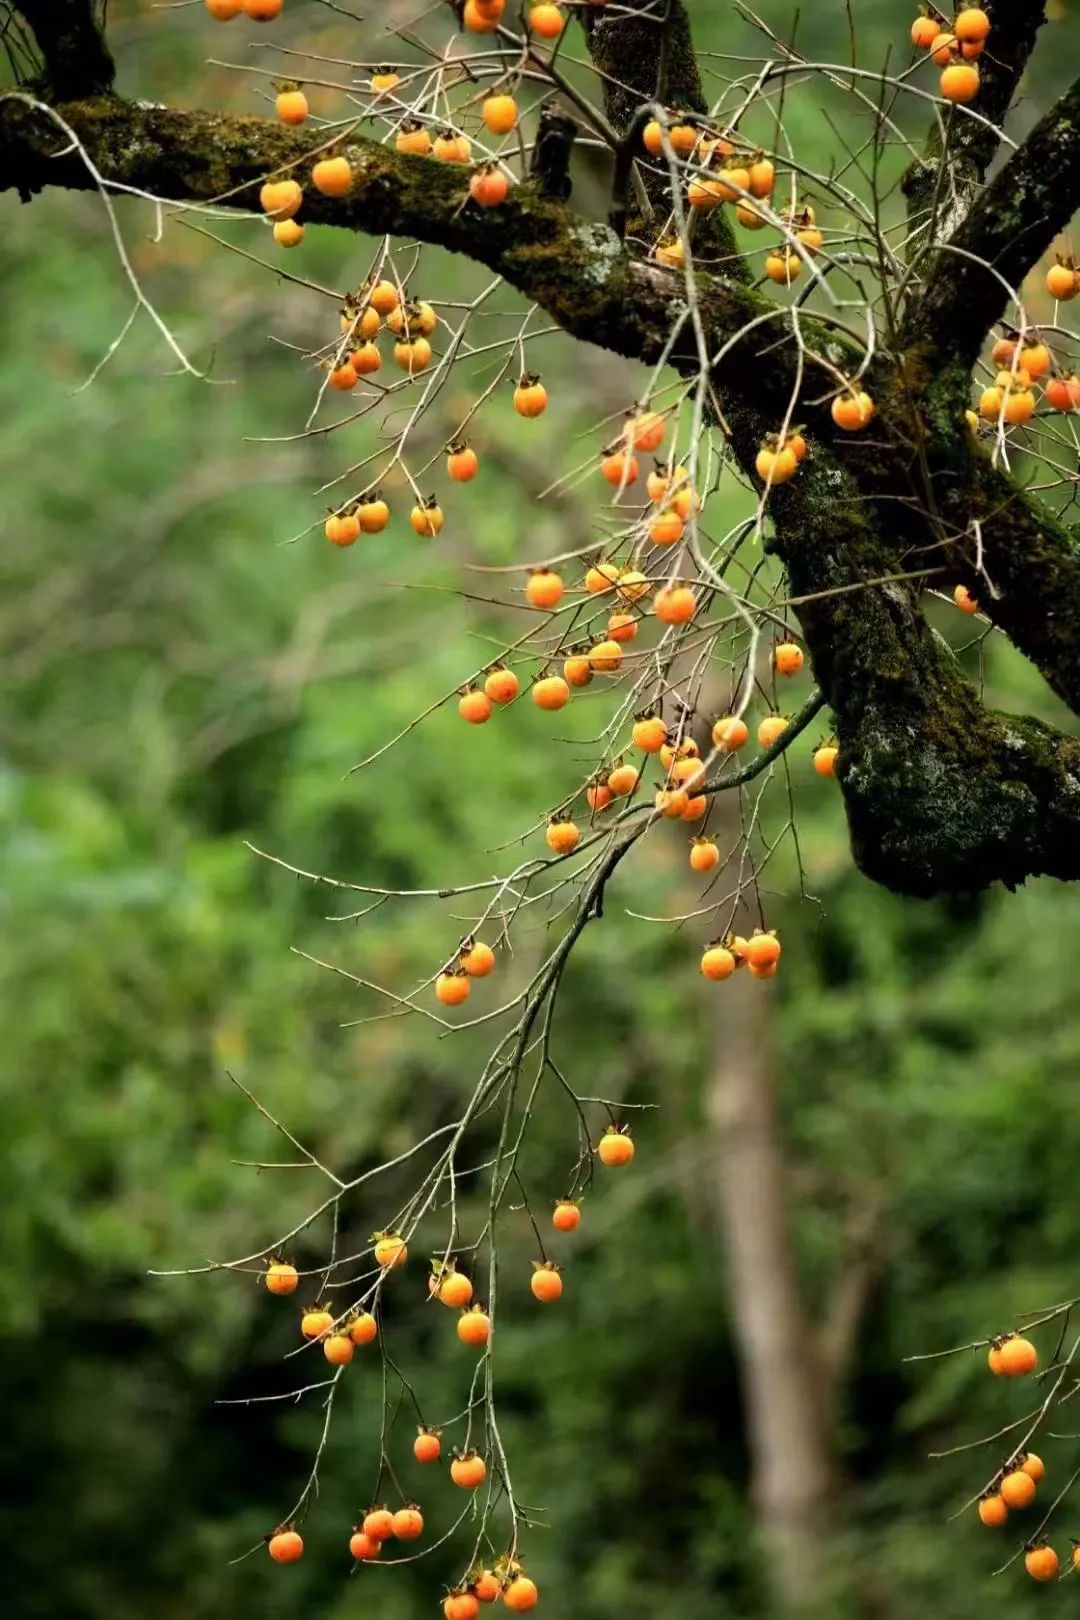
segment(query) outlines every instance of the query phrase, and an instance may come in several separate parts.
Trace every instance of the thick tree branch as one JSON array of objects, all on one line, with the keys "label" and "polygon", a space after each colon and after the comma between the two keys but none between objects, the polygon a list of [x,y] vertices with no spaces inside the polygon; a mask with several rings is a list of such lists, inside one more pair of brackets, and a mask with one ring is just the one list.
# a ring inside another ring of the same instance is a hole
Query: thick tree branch
[{"label": "thick tree branch", "polygon": [[954,113],[947,121],[947,146],[943,144],[941,128],[936,123],[922,159],[910,167],[902,182],[914,228],[940,222],[944,229],[933,234],[950,234],[969,209],[1000,145],[1000,133],[1045,15],[1045,0],[996,0],[990,42],[979,63],[981,79],[977,110],[989,123]]},{"label": "thick tree branch", "polygon": [[1080,83],[1079,79],[1038,124],[1021,147],[981,194],[959,229],[939,253],[919,302],[908,318],[903,339],[917,349],[950,356],[969,366],[974,363],[989,328],[1001,317],[1010,300],[1009,288],[1017,289],[1031,266],[1038,260],[1080,207]]},{"label": "thick tree branch", "polygon": [[61,100],[107,93],[112,89],[115,75],[114,63],[94,13],[93,0],[19,0],[19,10],[31,26],[44,63],[43,85],[53,97]]}]

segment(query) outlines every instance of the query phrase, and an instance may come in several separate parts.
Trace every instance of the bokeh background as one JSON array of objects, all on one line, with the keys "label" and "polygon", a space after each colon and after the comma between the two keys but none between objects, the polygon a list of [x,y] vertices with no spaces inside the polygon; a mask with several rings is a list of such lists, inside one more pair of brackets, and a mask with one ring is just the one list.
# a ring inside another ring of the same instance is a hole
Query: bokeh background
[{"label": "bokeh background", "polygon": [[[211,382],[181,377],[145,319],[90,389],[77,391],[125,320],[130,302],[98,199],[54,194],[23,207],[5,193],[1,219],[0,867],[4,1186],[0,1238],[0,1451],[5,1481],[4,1612],[20,1620],[219,1620],[229,1613],[430,1615],[461,1554],[351,1577],[345,1545],[353,1513],[368,1501],[381,1397],[377,1361],[350,1369],[298,1568],[229,1562],[271,1527],[305,1478],[321,1420],[314,1407],[215,1404],[293,1387],[294,1319],[247,1276],[153,1279],[148,1272],[258,1248],[311,1203],[310,1185],[235,1165],[276,1155],[272,1131],[224,1077],[229,1067],[327,1160],[352,1175],[453,1115],[485,1051],[471,1036],[440,1041],[418,1020],[341,1028],[373,1006],[292,952],[293,945],[401,987],[428,975],[456,924],[418,908],[385,907],[358,927],[325,921],[333,897],[255,859],[244,840],[317,872],[402,887],[488,874],[502,844],[581,775],[597,708],[561,728],[582,746],[550,747],[550,724],[522,708],[465,738],[453,712],[437,715],[368,772],[344,773],[515,631],[517,615],[458,595],[468,564],[497,565],[586,542],[597,508],[591,486],[538,505],[538,491],[596,444],[595,421],[631,401],[641,379],[615,358],[550,338],[529,352],[555,402],[534,425],[493,406],[477,422],[484,476],[456,499],[439,545],[419,543],[402,523],[340,555],[315,536],[285,545],[321,515],[317,486],[375,448],[378,423],[299,440],[315,373],[281,342],[311,349],[333,332],[334,305],[173,221],[157,245],[147,207],[119,207],[135,269]],[[559,1052],[583,1090],[661,1106],[640,1119],[635,1167],[591,1194],[558,1310],[507,1294],[497,1378],[519,1494],[543,1511],[527,1550],[550,1616],[764,1617],[795,1612],[775,1586],[777,1536],[794,1552],[805,1594],[834,1617],[1023,1616],[1072,1594],[1031,1590],[1020,1572],[989,1578],[1002,1539],[950,1515],[989,1473],[993,1452],[927,1458],[1022,1415],[1033,1395],[989,1379],[981,1353],[916,1364],[904,1358],[979,1337],[1075,1290],[1080,1227],[1076,896],[1051,883],[940,905],[891,898],[852,871],[838,796],[798,755],[792,766],[806,895],[790,859],[772,875],[769,917],[785,935],[784,971],[772,986],[707,987],[696,974],[697,933],[632,920],[693,904],[681,839],[652,838],[610,890],[605,921],[583,939],[565,987]],[[250,24],[217,30],[201,9],[122,8],[112,22],[126,92],[259,111],[266,92],[206,58],[279,66]],[[466,1354],[423,1301],[419,1267],[395,1280],[386,1313],[394,1349],[433,1419],[462,1405]],[[930,609],[992,701],[1063,719],[1030,668],[939,604]],[[275,260],[259,221],[209,226],[269,262],[336,289],[363,278],[370,245],[316,229],[298,252]],[[552,1094],[538,1107],[523,1168],[537,1204],[562,1191],[575,1148],[573,1114]],[[276,40],[377,61],[380,17],[359,27],[293,0]],[[1035,119],[1080,51],[1080,20],[1057,3],[1016,126]],[[830,133],[817,91],[789,98],[790,137],[813,162],[865,135],[842,99]],[[784,1427],[788,1400],[815,1409],[827,1485],[810,1507],[783,1499],[803,1465]],[[906,60],[908,13],[882,0],[854,0],[861,62]],[[470,266],[426,252],[412,285],[437,303],[476,295]],[[760,49],[731,8],[692,4],[702,46],[719,53]],[[845,60],[848,22],[829,6],[803,13],[798,38],[808,55]],[[360,1240],[407,1191],[404,1178],[349,1211],[346,1235]],[[403,1472],[440,1530],[460,1504],[407,1460]],[[477,364],[425,432],[434,449],[488,371]],[[527,1275],[532,1249],[524,1215],[505,1234],[507,1274]],[[1069,1437],[1040,1445],[1057,1487],[1078,1461]],[[761,1275],[753,1231],[772,1220],[784,1263]],[[583,169],[580,197],[602,208],[600,173]],[[326,1245],[320,1230],[297,1258],[311,1265]]]}]

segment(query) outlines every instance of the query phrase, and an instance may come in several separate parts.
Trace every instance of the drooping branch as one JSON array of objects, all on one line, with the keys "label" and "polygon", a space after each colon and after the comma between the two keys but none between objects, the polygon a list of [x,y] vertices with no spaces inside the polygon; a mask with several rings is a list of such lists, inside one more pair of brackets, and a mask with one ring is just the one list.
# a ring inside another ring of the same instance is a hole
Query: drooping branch
[{"label": "drooping branch", "polygon": [[1037,125],[1020,148],[980,195],[959,229],[939,253],[917,307],[909,316],[904,337],[913,347],[953,357],[969,366],[974,363],[987,332],[1006,310],[1011,293],[1080,207],[1080,78]]}]

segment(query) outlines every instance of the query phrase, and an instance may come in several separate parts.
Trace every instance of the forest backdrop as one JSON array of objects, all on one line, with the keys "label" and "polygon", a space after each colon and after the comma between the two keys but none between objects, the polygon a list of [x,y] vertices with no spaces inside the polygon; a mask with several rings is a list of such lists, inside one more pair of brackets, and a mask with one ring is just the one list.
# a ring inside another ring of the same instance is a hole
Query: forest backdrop
[{"label": "forest backdrop", "polygon": [[[348,989],[289,951],[352,950],[326,900],[251,856],[245,839],[302,866],[406,887],[447,869],[482,873],[520,805],[548,802],[537,776],[542,719],[524,713],[513,749],[478,731],[464,767],[456,716],[438,715],[381,769],[344,779],[346,769],[455,681],[491,625],[455,593],[466,563],[506,564],[582,523],[576,498],[537,505],[552,470],[581,458],[570,436],[634,397],[633,368],[560,338],[545,343],[544,380],[575,407],[526,424],[502,410],[481,419],[486,485],[436,549],[391,532],[341,555],[316,538],[280,544],[311,522],[313,489],[341,463],[336,442],[256,443],[296,430],[311,400],[312,376],[267,334],[307,347],[321,304],[182,226],[154,245],[149,209],[120,208],[139,275],[214,382],[177,377],[147,324],[89,390],[76,392],[123,322],[129,305],[98,198],[52,193],[23,208],[6,193],[0,273],[3,552],[0,558],[0,977],[5,1033],[0,1068],[7,1151],[0,1249],[0,1446],[6,1490],[5,1611],[20,1619],[215,1620],[235,1610],[339,1619],[374,1601],[385,1620],[429,1612],[431,1575],[349,1574],[343,1540],[368,1487],[355,1466],[378,1421],[379,1391],[359,1378],[332,1438],[309,1556],[295,1571],[228,1561],[267,1529],[306,1472],[319,1418],[302,1410],[214,1403],[280,1389],[288,1337],[247,1278],[150,1279],[148,1272],[258,1245],[293,1191],[230,1161],[266,1157],[269,1129],[224,1077],[229,1068],[334,1164],[356,1171],[445,1117],[482,1050],[407,1021],[348,1031]],[[1074,1188],[1080,1121],[1075,973],[1080,914],[1068,889],[1045,881],[948,905],[897,900],[853,872],[838,795],[795,765],[807,894],[776,903],[786,972],[752,1002],[741,984],[722,1003],[696,973],[694,942],[626,918],[691,894],[683,859],[651,845],[575,956],[560,1015],[598,1092],[661,1105],[641,1123],[635,1174],[591,1202],[561,1309],[506,1322],[501,1339],[503,1420],[526,1500],[548,1511],[529,1557],[553,1616],[704,1619],[772,1614],[761,1547],[721,1179],[736,1144],[731,1065],[776,1103],[788,1223],[807,1315],[822,1327],[825,1349],[806,1340],[836,1474],[819,1530],[834,1616],[1023,1616],[1050,1600],[1015,1571],[991,1581],[981,1526],[944,1520],[980,1483],[970,1457],[926,1458],[1021,1411],[975,1356],[911,1366],[904,1357],[982,1335],[1074,1290],[1080,1211]],[[111,22],[123,82],[188,103],[236,102],[236,79],[204,58],[237,59],[253,30],[217,34],[202,11],[120,6]],[[1068,723],[1019,654],[972,638],[944,603],[936,617],[994,703]],[[429,971],[430,942],[418,917],[391,912],[361,947],[374,976],[410,980]],[[415,1375],[436,1409],[454,1406],[462,1361],[402,1295]],[[288,266],[332,286],[355,281],[368,248],[317,226]],[[885,0],[854,0],[862,61],[906,50],[907,15]],[[752,34],[726,8],[698,6],[699,47],[753,52]],[[319,7],[295,4],[280,34],[331,51],[347,25]],[[541,1116],[534,1156],[558,1193],[566,1121]],[[1018,115],[1031,123],[1061,88],[1046,44]],[[819,165],[830,135],[807,100],[793,105],[789,130]],[[429,250],[423,288],[437,303],[466,285],[462,266]],[[824,7],[800,22],[803,49],[836,53],[836,18]],[[1080,50],[1073,0],[1056,14],[1064,64]],[[1046,1441],[1045,1460],[1064,1476],[1076,1445]]]}]

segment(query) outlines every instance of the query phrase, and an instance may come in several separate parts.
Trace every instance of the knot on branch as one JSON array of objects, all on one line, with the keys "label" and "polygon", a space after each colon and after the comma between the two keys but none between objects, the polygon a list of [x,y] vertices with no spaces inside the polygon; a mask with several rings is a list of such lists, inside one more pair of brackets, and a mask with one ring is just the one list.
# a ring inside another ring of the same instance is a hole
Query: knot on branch
[{"label": "knot on branch", "polygon": [[564,201],[572,190],[569,172],[572,150],[577,131],[576,122],[553,100],[548,100],[540,108],[539,125],[532,157],[531,172],[542,195]]}]

